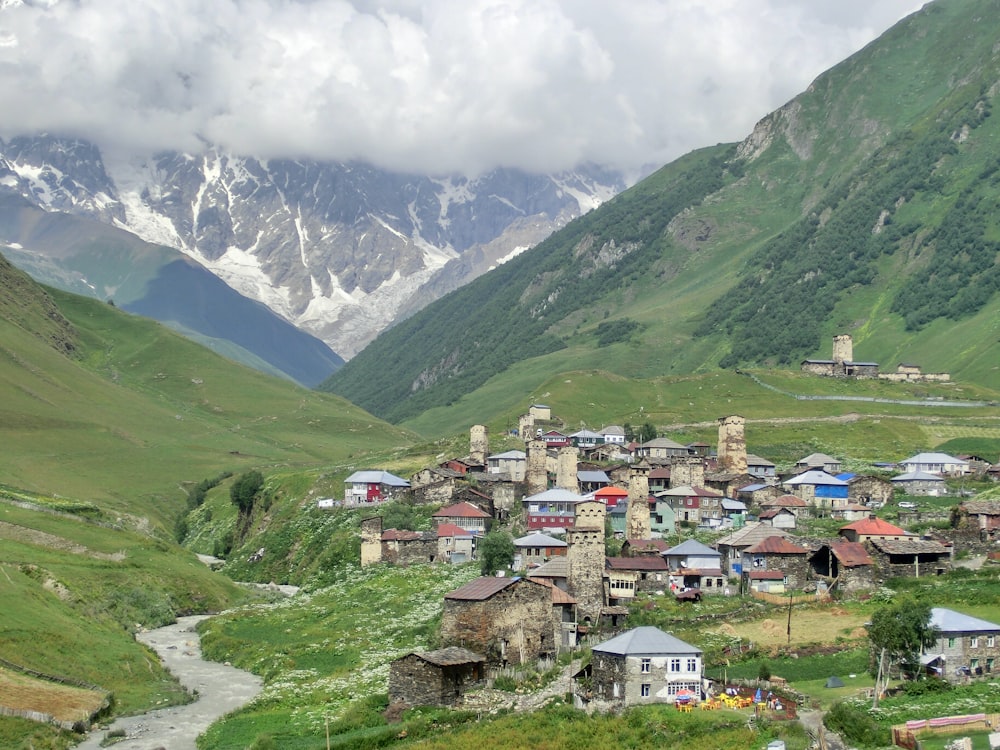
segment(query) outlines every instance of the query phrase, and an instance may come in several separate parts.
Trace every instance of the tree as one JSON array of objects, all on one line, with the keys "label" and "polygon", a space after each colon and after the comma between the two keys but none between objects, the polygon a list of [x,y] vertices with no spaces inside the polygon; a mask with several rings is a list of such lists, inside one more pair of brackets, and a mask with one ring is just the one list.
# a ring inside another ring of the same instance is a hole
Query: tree
[{"label": "tree", "polygon": [[513,539],[506,531],[494,531],[489,533],[484,537],[478,547],[478,552],[481,565],[481,571],[483,575],[491,575],[500,570],[508,569],[512,564],[515,551]]},{"label": "tree", "polygon": [[253,508],[254,502],[264,482],[263,475],[259,471],[253,470],[241,475],[236,479],[230,489],[230,496],[232,501],[237,507],[241,515],[249,516]]},{"label": "tree", "polygon": [[649,422],[645,422],[640,429],[639,438],[639,442],[644,443],[656,439],[658,435],[655,425]]},{"label": "tree", "polygon": [[877,706],[879,694],[885,690],[891,670],[894,665],[902,669],[917,663],[921,649],[934,643],[937,635],[936,630],[930,623],[931,609],[929,604],[905,598],[893,604],[876,610],[868,627],[869,637],[876,660],[872,670],[876,678],[874,705]]}]

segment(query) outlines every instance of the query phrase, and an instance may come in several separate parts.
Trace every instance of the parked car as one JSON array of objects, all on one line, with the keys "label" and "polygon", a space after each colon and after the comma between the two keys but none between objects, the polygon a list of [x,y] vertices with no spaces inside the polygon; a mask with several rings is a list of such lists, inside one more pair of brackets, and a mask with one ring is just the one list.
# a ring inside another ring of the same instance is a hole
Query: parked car
[{"label": "parked car", "polygon": [[907,501],[903,501],[898,503],[899,508],[909,509],[913,509],[917,508],[917,504],[913,502]]},{"label": "parked car", "polygon": [[678,601],[689,601],[700,602],[702,597],[702,592],[696,588],[686,588],[688,589],[678,590],[675,594],[675,599]]}]

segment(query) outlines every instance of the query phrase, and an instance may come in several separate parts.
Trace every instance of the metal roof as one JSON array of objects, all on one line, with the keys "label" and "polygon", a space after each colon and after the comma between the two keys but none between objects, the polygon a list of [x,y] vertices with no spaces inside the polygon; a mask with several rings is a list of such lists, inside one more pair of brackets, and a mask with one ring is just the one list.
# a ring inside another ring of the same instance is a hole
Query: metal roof
[{"label": "metal roof", "polygon": [[847,486],[847,482],[839,479],[821,470],[813,470],[804,472],[782,483],[784,484],[794,486],[806,484],[819,485]]},{"label": "metal roof", "polygon": [[680,654],[701,655],[701,650],[653,626],[641,626],[625,632],[603,643],[592,647],[592,651],[625,656],[640,656],[647,655],[651,656]]},{"label": "metal roof", "polygon": [[910,535],[905,530],[886,521],[876,516],[858,520],[840,527],[840,531],[847,530],[851,530],[855,532],[859,535],[880,536],[893,536]]},{"label": "metal roof", "polygon": [[548,535],[537,532],[518,538],[514,542],[515,547],[567,547],[567,543],[563,540],[557,539]]},{"label": "metal roof", "polygon": [[693,539],[688,539],[680,544],[666,550],[662,554],[666,556],[703,556],[720,557],[721,553]]},{"label": "metal roof", "polygon": [[389,472],[381,470],[361,470],[353,473],[345,479],[345,483],[353,483],[380,484],[390,486],[409,487],[410,483],[406,480],[394,475]]},{"label": "metal roof", "polygon": [[934,607],[931,611],[930,625],[942,633],[1000,632],[1000,625],[964,614],[947,608],[940,608]]},{"label": "metal roof", "polygon": [[845,541],[831,543],[830,548],[832,552],[841,564],[847,567],[857,567],[870,566],[874,564],[868,552],[862,543]]},{"label": "metal roof", "polygon": [[511,450],[502,453],[490,455],[488,459],[520,460],[526,460],[526,453],[523,451],[515,450]]},{"label": "metal roof", "polygon": [[577,472],[577,481],[590,483],[597,482],[609,483],[610,479],[604,471],[583,470]]},{"label": "metal roof", "polygon": [[467,584],[446,594],[444,599],[458,600],[479,601],[487,599],[501,591],[525,579],[518,577],[500,577],[484,576],[473,580]]},{"label": "metal roof", "polygon": [[644,555],[635,557],[606,557],[606,566],[608,569],[625,570],[664,571],[668,569],[665,560],[658,555]]},{"label": "metal roof", "polygon": [[460,502],[441,509],[433,514],[433,518],[491,518],[490,514],[483,511],[471,503],[465,502]]},{"label": "metal roof", "polygon": [[921,471],[912,471],[893,477],[890,481],[895,482],[918,481],[930,481],[943,483],[946,481],[941,476]]},{"label": "metal roof", "polygon": [[916,464],[967,464],[967,462],[945,453],[937,452],[923,452],[899,462],[900,465],[915,463]]}]

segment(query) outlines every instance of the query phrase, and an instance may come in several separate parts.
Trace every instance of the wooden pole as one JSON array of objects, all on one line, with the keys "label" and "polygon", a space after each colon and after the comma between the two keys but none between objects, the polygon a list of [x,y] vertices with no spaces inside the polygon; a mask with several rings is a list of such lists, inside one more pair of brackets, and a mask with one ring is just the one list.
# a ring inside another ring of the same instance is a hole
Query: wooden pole
[{"label": "wooden pole", "polygon": [[792,593],[789,591],[788,615],[787,626],[787,634],[788,644],[790,644],[791,634],[791,624],[792,602]]}]

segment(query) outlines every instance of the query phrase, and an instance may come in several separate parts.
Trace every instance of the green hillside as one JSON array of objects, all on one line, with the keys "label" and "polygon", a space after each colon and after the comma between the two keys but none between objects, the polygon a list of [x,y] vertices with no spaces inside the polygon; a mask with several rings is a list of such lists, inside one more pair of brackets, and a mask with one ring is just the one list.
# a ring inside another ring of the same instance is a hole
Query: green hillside
[{"label": "green hillside", "polygon": [[0,482],[20,488],[94,502],[106,510],[132,514],[169,528],[186,502],[186,487],[225,471],[238,472],[253,468],[308,466],[340,461],[355,453],[408,444],[411,438],[337,397],[311,391],[233,363],[148,320],[127,315],[102,302],[42,288],[0,258],[0,445]]},{"label": "green hillside", "polygon": [[[1000,66],[993,25],[981,21],[1000,12],[997,0],[948,0],[929,5],[814,82],[806,92],[760,122],[744,143],[707,148],[678,160],[525,253],[386,332],[322,386],[393,422],[416,420],[422,412],[453,405],[501,373],[516,379],[529,368],[548,376],[564,370],[600,370],[638,378],[712,371],[720,366],[793,366],[806,356],[829,357],[832,334],[852,333],[856,359],[877,361],[887,370],[904,360],[994,389],[1000,388],[1000,274],[997,267],[1000,233],[994,208],[1000,196],[1000,121],[991,116]],[[530,391],[545,378],[523,381]]]}]

